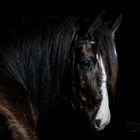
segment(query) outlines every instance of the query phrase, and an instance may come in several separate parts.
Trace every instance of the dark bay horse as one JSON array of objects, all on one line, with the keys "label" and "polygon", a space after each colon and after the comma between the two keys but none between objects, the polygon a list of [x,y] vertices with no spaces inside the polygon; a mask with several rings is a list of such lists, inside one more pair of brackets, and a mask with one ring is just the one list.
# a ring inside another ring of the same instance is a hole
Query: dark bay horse
[{"label": "dark bay horse", "polygon": [[39,139],[38,129],[41,125],[40,120],[47,117],[51,109],[55,108],[56,100],[61,98],[69,102],[74,109],[83,112],[87,117],[90,123],[91,127],[98,131],[104,129],[109,124],[111,116],[109,105],[110,103],[109,96],[115,92],[115,86],[117,78],[117,73],[118,69],[117,62],[117,56],[114,39],[115,32],[120,24],[121,18],[117,18],[114,22],[103,21],[102,13],[93,20],[79,18],[68,16],[59,18],[51,16],[47,20],[31,22],[33,21],[23,22],[13,31],[4,34],[0,33],[0,131],[7,131],[8,136],[15,140],[35,140]]}]

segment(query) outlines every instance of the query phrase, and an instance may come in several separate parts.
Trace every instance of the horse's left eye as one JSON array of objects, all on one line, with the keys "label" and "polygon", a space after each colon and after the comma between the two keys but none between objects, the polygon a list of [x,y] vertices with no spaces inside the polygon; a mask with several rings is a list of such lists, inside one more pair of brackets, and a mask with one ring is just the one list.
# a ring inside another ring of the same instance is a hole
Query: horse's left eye
[{"label": "horse's left eye", "polygon": [[87,70],[91,67],[92,61],[91,60],[87,58],[82,58],[84,59],[80,60],[80,64],[79,62],[80,66],[80,68],[85,69],[83,70]]}]

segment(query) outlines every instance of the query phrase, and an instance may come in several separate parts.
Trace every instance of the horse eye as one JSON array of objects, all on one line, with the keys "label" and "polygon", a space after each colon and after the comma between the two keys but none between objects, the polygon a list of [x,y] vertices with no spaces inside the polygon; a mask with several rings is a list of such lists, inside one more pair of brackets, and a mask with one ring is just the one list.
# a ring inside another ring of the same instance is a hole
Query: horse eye
[{"label": "horse eye", "polygon": [[80,64],[79,62],[80,66],[80,68],[85,69],[83,70],[88,70],[91,66],[92,61],[91,60],[87,58],[82,58],[84,59],[80,60]]}]

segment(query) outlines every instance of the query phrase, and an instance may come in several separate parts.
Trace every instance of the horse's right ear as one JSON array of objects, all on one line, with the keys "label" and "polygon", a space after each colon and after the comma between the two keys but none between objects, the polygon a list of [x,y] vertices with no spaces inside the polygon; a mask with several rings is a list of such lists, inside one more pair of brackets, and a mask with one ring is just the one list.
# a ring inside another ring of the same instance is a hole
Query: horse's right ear
[{"label": "horse's right ear", "polygon": [[116,31],[120,25],[122,20],[122,15],[120,15],[115,21],[112,26],[111,29],[112,35],[114,36]]}]

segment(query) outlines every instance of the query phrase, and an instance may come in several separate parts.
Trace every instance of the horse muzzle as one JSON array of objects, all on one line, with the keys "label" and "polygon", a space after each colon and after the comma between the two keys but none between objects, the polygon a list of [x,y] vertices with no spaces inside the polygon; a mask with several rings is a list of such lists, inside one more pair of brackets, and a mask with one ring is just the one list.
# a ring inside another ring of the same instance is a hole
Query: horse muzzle
[{"label": "horse muzzle", "polygon": [[98,112],[95,118],[95,122],[94,120],[93,124],[96,131],[104,130],[106,126],[110,123],[111,116],[109,108],[105,111],[107,112],[102,112],[100,115],[100,109]]}]

